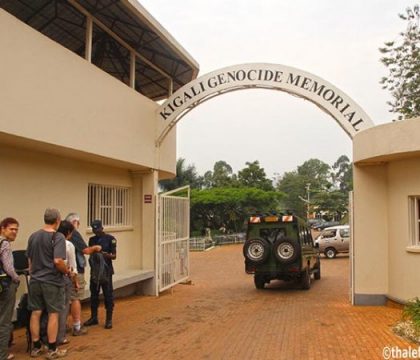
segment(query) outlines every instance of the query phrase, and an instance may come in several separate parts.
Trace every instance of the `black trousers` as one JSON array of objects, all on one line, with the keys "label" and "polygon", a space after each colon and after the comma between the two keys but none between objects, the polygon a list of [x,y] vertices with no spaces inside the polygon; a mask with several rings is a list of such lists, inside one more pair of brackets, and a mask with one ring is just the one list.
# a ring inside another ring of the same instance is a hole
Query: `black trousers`
[{"label": "black trousers", "polygon": [[100,283],[100,284],[90,281],[91,305],[92,314],[93,316],[97,315],[97,310],[99,306],[99,295],[101,288],[104,298],[104,302],[107,312],[112,312],[114,307],[113,291],[112,276],[113,275],[109,275],[107,283]]},{"label": "black trousers", "polygon": [[15,305],[16,293],[18,286],[18,284],[12,282],[7,290],[0,294],[0,360],[7,359],[8,353],[8,344],[10,337],[11,332],[13,328],[12,321],[13,310]]}]

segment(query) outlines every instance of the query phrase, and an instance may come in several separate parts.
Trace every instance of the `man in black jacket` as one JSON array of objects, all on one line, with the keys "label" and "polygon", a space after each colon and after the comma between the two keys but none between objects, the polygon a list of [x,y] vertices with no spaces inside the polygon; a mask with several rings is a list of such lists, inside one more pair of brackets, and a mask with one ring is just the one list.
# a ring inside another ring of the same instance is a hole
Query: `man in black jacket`
[{"label": "man in black jacket", "polygon": [[[114,304],[113,299],[113,291],[112,276],[114,272],[112,261],[116,259],[116,239],[111,235],[104,232],[103,226],[101,220],[94,220],[91,225],[93,231],[95,235],[89,239],[89,247],[100,245],[103,250],[99,253],[91,255],[89,261],[91,268],[90,286],[91,298],[91,318],[84,323],[85,326],[98,325],[98,317],[99,295],[100,287],[102,289],[106,311],[105,329],[111,329]],[[97,258],[101,256],[104,258]]]}]

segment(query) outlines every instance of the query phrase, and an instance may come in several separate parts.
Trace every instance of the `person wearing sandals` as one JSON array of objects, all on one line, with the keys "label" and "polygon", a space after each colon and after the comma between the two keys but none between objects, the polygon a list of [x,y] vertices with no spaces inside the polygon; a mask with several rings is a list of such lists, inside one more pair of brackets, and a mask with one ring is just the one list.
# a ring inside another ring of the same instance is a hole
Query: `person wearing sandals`
[{"label": "person wearing sandals", "polygon": [[16,239],[19,226],[18,221],[11,217],[3,219],[0,223],[0,266],[1,272],[7,276],[7,283],[9,284],[0,294],[0,360],[10,360],[14,358],[14,355],[8,353],[8,345],[12,329],[12,317],[16,296],[16,291],[19,285],[19,277],[14,269],[13,258],[10,243]]},{"label": "person wearing sandals", "polygon": [[77,267],[75,257],[75,247],[69,240],[74,230],[74,226],[70,222],[66,221],[62,221],[57,231],[65,236],[66,242],[66,252],[67,266],[70,272],[70,276],[64,276],[65,286],[65,304],[63,309],[59,315],[59,326],[57,339],[57,343],[60,345],[68,344],[70,342],[66,337],[66,331],[67,319],[69,312],[71,301],[71,294],[73,288],[78,288],[77,275]]},{"label": "person wearing sandals", "polygon": [[88,247],[82,236],[79,232],[78,229],[80,225],[80,217],[77,213],[73,212],[66,215],[66,221],[68,221],[74,226],[74,230],[69,241],[74,245],[76,253],[77,275],[78,288],[73,287],[71,297],[71,313],[73,321],[72,334],[74,336],[87,335],[87,328],[81,325],[81,299],[83,301],[85,285],[85,272],[86,262],[85,255],[90,255],[97,252],[100,252],[102,249],[100,245],[96,245]]},{"label": "person wearing sandals", "polygon": [[66,248],[65,237],[60,233],[56,233],[61,221],[61,217],[60,213],[57,209],[47,208],[44,214],[44,227],[31,235],[28,240],[27,253],[30,277],[28,306],[31,311],[30,327],[33,346],[31,353],[31,357],[37,357],[43,354],[43,349],[41,345],[40,332],[40,325],[41,315],[44,309],[48,312],[48,325],[47,329],[48,345],[47,359],[56,359],[66,356],[67,350],[59,350],[57,347],[57,339],[59,315],[64,306],[64,281],[63,276],[71,274],[65,263],[66,255]]}]

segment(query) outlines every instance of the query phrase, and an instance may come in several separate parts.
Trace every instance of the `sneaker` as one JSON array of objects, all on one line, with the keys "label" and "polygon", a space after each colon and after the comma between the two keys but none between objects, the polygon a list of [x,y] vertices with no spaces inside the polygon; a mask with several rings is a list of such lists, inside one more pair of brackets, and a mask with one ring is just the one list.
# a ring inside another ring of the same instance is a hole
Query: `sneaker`
[{"label": "sneaker", "polygon": [[58,347],[55,351],[49,350],[46,356],[46,359],[49,360],[61,358],[66,356],[67,354],[67,350],[59,350]]},{"label": "sneaker", "polygon": [[73,327],[72,334],[72,336],[79,336],[86,335],[88,333],[88,329],[86,327],[82,326],[79,330],[75,330],[77,329]]},{"label": "sneaker", "polygon": [[84,326],[87,326],[98,325],[98,321],[97,318],[91,317],[93,318],[88,319],[84,324]]},{"label": "sneaker", "polygon": [[65,338],[58,344],[61,345],[66,345],[70,343],[69,339]]},{"label": "sneaker", "polygon": [[33,358],[41,356],[44,352],[42,348],[34,348],[31,350],[30,357],[35,357]]}]

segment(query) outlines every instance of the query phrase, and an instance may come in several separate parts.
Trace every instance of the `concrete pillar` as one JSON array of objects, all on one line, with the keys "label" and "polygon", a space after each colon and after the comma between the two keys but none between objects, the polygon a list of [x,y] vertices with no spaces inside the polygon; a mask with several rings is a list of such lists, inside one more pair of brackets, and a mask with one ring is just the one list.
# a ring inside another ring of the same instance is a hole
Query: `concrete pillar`
[{"label": "concrete pillar", "polygon": [[157,295],[157,289],[156,282],[158,271],[156,261],[156,241],[157,237],[156,232],[156,206],[158,191],[158,173],[155,169],[150,172],[143,175],[142,184],[142,212],[141,216],[142,220],[142,261],[143,269],[153,269],[155,272],[155,278],[145,282],[143,289],[144,294],[149,295]]}]

